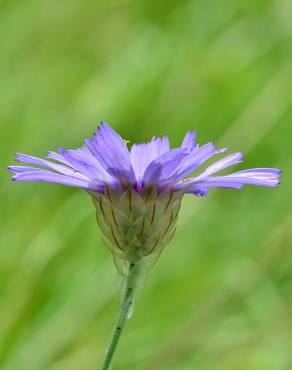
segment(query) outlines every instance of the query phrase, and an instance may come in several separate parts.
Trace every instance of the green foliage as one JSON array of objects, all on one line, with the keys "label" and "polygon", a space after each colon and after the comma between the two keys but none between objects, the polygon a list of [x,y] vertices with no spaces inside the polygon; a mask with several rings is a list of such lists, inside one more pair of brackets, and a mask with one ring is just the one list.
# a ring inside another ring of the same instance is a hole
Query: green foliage
[{"label": "green foliage", "polygon": [[101,119],[108,122],[132,143],[149,140],[151,136],[168,134],[173,145],[178,144],[186,131],[197,127],[199,142],[214,140],[219,146],[246,152],[246,163],[237,168],[272,166],[283,169],[283,180],[280,189],[247,187],[243,190],[212,190],[208,198],[185,197],[181,209],[177,233],[150,273],[133,318],[129,321],[117,352],[115,370],[172,370],[291,370],[292,318],[291,190],[292,78],[292,0],[205,1],[201,0],[179,1],[61,1],[11,0],[0,3],[0,77],[1,83],[0,110],[1,144],[0,149],[1,179],[0,200],[1,208],[0,241],[0,370],[93,370],[100,362],[119,306],[115,268],[111,255],[102,243],[91,200],[85,192],[51,184],[12,183],[4,167],[13,162],[15,151],[42,156],[58,144],[68,148],[80,146],[84,137],[92,133]]}]

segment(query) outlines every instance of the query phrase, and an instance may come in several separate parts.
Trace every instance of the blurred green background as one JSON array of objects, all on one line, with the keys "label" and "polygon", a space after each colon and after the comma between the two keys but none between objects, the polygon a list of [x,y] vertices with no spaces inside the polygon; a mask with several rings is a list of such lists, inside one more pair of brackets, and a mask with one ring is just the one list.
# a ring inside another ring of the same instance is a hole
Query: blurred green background
[{"label": "blurred green background", "polygon": [[12,183],[5,167],[13,163],[15,151],[42,156],[59,144],[68,148],[79,147],[86,136],[90,136],[102,119],[109,123],[132,143],[149,140],[151,136],[168,134],[173,145],[179,144],[186,131],[197,127],[200,144],[213,139],[217,145],[246,152],[246,163],[237,168],[272,166],[283,169],[283,180],[280,189],[248,187],[243,190],[212,190],[207,198],[185,197],[175,238],[152,270],[133,317],[128,323],[116,355],[115,369],[167,370],[290,370],[292,366],[292,211],[291,207],[292,63],[292,0],[156,1],[152,0],[100,1],[63,0],[59,1],[12,0],[0,2],[0,117],[1,131],[0,160],[1,164],[0,285],[0,370],[97,370],[118,310],[117,274],[110,255],[102,243],[90,199],[84,192],[52,184]]}]

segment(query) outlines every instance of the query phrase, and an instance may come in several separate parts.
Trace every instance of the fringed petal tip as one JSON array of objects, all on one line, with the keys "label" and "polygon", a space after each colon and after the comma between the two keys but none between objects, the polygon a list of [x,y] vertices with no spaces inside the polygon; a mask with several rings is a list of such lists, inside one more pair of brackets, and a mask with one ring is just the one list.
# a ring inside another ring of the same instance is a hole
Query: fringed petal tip
[{"label": "fringed petal tip", "polygon": [[14,168],[18,166],[7,166],[7,170],[12,173],[16,173],[16,168]]},{"label": "fringed petal tip", "polygon": [[200,146],[196,141],[196,130],[187,132],[179,148],[170,149],[168,137],[158,138],[154,136],[149,142],[140,144],[133,144],[130,152],[123,138],[105,122],[101,122],[92,137],[85,140],[85,144],[81,148],[67,150],[59,146],[56,151],[50,151],[44,159],[16,152],[16,161],[38,167],[9,166],[7,170],[14,174],[12,181],[42,181],[62,183],[68,185],[95,190],[98,186],[101,190],[105,184],[117,189],[121,189],[131,185],[138,193],[150,183],[154,183],[159,190],[170,188],[192,193],[198,196],[206,196],[209,188],[221,187],[230,188],[241,188],[247,185],[278,187],[280,183],[281,170],[270,168],[259,168],[240,171],[229,175],[221,176],[216,175],[222,170],[241,162],[244,156],[241,152],[229,154],[211,164],[196,176],[186,179],[194,171],[198,169],[212,157],[227,152],[227,148],[218,149],[212,141]]},{"label": "fringed petal tip", "polygon": [[25,166],[9,166],[8,165],[7,170],[10,172],[16,175],[20,174],[21,173],[37,170],[40,170],[37,168]]},{"label": "fringed petal tip", "polygon": [[[244,186],[249,185],[271,187],[278,187],[280,183],[280,177],[281,171],[273,168],[259,168],[241,171],[225,176],[213,176],[210,174],[214,173],[213,169],[219,170],[223,168],[228,162],[232,165],[232,155],[221,162],[224,166],[218,166],[219,161],[205,170],[201,175],[190,179],[181,185],[187,193],[191,193],[195,195],[202,196],[201,189],[218,188],[227,188],[242,189]],[[236,156],[234,156],[234,160],[236,160]]]},{"label": "fringed petal tip", "polygon": [[234,179],[245,185],[255,185],[260,186],[275,187],[279,186],[280,182],[280,178],[281,172],[279,169],[273,168],[256,168],[252,169],[244,170],[225,176]]},{"label": "fringed petal tip", "polygon": [[17,152],[15,154],[15,161],[18,162],[23,162],[23,157],[24,157],[26,156],[21,153]]},{"label": "fringed petal tip", "polygon": [[106,123],[103,122],[99,125],[97,133],[95,133],[92,139],[86,139],[85,141],[86,145],[104,169],[113,177],[123,183],[135,184],[136,179],[130,159],[130,155],[126,144],[122,137]]},{"label": "fringed petal tip", "polygon": [[192,130],[194,131],[188,131],[185,136],[183,140],[181,145],[181,149],[185,152],[189,152],[195,148],[197,147],[196,142],[196,138],[197,130]]}]

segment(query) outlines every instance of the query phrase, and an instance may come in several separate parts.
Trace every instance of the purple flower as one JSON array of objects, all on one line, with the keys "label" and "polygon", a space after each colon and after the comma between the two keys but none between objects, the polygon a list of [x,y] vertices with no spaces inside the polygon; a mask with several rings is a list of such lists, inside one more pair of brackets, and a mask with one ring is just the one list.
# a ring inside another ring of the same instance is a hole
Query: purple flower
[{"label": "purple flower", "polygon": [[[228,175],[215,175],[220,171],[242,161],[242,153],[230,154],[216,161],[196,176],[189,175],[213,156],[225,153],[227,149],[217,149],[212,142],[201,146],[195,143],[195,132],[188,132],[179,148],[170,149],[168,137],[159,138],[153,137],[149,143],[134,144],[129,152],[125,141],[111,128],[103,122],[93,138],[85,140],[85,145],[78,149],[70,150],[59,148],[57,152],[49,152],[46,159],[18,153],[16,157],[17,161],[36,166],[9,166],[8,170],[14,173],[13,181],[52,182],[85,189],[92,197],[103,239],[115,258],[116,265],[121,273],[126,275],[130,265],[145,265],[142,270],[149,267],[158,257],[163,248],[168,244],[175,232],[177,219],[183,195],[189,193],[199,196],[205,196],[210,188],[234,188],[239,189],[248,184],[253,185],[276,187],[279,183],[280,170],[270,168],[260,168],[241,171]],[[147,256],[153,257],[149,263]]]},{"label": "purple flower", "polygon": [[188,132],[179,148],[170,149],[168,137],[159,138],[153,137],[150,142],[141,144],[134,144],[129,152],[125,141],[110,127],[106,123],[102,123],[91,139],[86,139],[83,147],[73,150],[66,150],[60,147],[57,152],[48,152],[47,159],[16,153],[16,161],[38,166],[9,166],[8,170],[14,173],[12,181],[52,182],[85,189],[90,192],[104,193],[106,185],[112,189],[122,190],[130,186],[137,192],[141,192],[149,183],[155,185],[160,192],[166,189],[202,196],[207,194],[209,188],[233,188],[240,189],[246,185],[253,185],[275,187],[279,184],[280,170],[272,168],[258,168],[236,172],[229,175],[216,175],[219,171],[236,164],[242,162],[242,152],[234,153],[216,161],[196,176],[187,177],[213,156],[224,153],[227,149],[217,149],[211,142],[201,146],[195,142],[195,132]]},{"label": "purple flower", "polygon": [[107,124],[102,123],[91,139],[86,139],[83,147],[73,150],[66,150],[59,147],[57,152],[48,152],[47,159],[16,153],[16,161],[25,163],[27,166],[9,166],[8,170],[14,174],[11,180],[18,181],[52,182],[84,189],[91,195],[96,211],[96,216],[103,240],[111,252],[118,270],[122,276],[121,293],[121,310],[107,351],[101,369],[108,369],[126,319],[130,315],[148,270],[158,258],[175,233],[181,201],[186,192],[200,197],[207,195],[209,188],[233,188],[240,189],[246,185],[253,185],[275,187],[279,184],[280,170],[272,168],[258,168],[236,172],[229,175],[216,175],[221,171],[242,161],[242,152],[228,155],[207,166],[196,175],[192,175],[213,156],[225,153],[227,149],[218,149],[211,142],[201,146],[195,142],[195,132],[187,132],[180,147],[171,149],[167,137],[159,138],[153,137],[149,143],[134,144],[129,152],[125,141]]}]

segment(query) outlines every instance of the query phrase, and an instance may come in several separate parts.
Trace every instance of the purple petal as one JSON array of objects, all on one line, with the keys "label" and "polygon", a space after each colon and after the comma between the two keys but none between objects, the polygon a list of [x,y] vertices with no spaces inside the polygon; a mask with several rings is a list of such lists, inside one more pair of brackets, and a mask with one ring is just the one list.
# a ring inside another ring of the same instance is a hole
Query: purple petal
[{"label": "purple petal", "polygon": [[13,174],[18,175],[25,172],[32,172],[34,171],[37,172],[42,170],[40,168],[24,166],[8,166],[7,169],[10,172],[15,173]]},{"label": "purple petal", "polygon": [[238,152],[225,157],[217,161],[211,165],[207,167],[207,169],[201,173],[198,177],[199,178],[203,178],[203,177],[211,175],[235,164],[242,162],[243,153],[239,152]]},{"label": "purple petal", "polygon": [[192,131],[194,132],[187,132],[187,134],[185,136],[181,145],[181,147],[184,151],[188,151],[189,152],[195,148],[197,147],[195,143],[196,137],[196,131]]},{"label": "purple petal", "polygon": [[211,142],[206,144],[201,147],[197,147],[188,154],[184,159],[177,173],[177,179],[182,179],[189,174],[194,171],[199,167],[206,161],[213,156],[217,154],[222,153],[226,151],[226,148],[220,149],[216,149],[215,145]]},{"label": "purple petal", "polygon": [[88,178],[95,180],[102,181],[112,184],[116,183],[112,176],[107,173],[107,172],[101,165],[86,146],[81,147],[81,148],[73,150],[66,150],[62,148],[59,149],[61,155],[70,166],[83,174]]},{"label": "purple petal", "polygon": [[[57,153],[53,151],[49,151],[46,157],[46,158],[55,160],[64,164],[66,164],[66,165],[71,167],[71,164],[67,161],[66,160],[60,153]],[[58,147],[59,151],[61,148],[62,147]]]},{"label": "purple petal", "polygon": [[131,147],[130,156],[131,161],[132,165],[136,178],[137,181],[140,181],[144,174],[145,170],[149,164],[154,158],[155,157],[154,152],[152,149],[151,141],[150,143],[144,144],[135,144]]},{"label": "purple petal", "polygon": [[80,179],[69,176],[64,175],[55,173],[45,170],[40,170],[34,169],[33,171],[21,172],[12,177],[12,181],[20,181],[27,182],[25,181],[38,182],[45,182],[56,183],[75,187],[94,190],[99,190],[102,186],[102,184],[94,182],[80,180]]},{"label": "purple petal", "polygon": [[203,187],[197,187],[192,190],[193,191],[188,191],[188,192],[193,194],[197,196],[203,197],[208,195],[208,189]]},{"label": "purple petal", "polygon": [[146,169],[151,162],[161,155],[168,151],[169,151],[169,142],[167,137],[157,138],[153,137],[151,141],[147,143],[138,144],[134,144],[131,149],[130,153],[130,157],[132,165],[136,178],[138,184],[138,188],[141,185],[142,179]]},{"label": "purple petal", "polygon": [[177,172],[180,167],[183,160],[187,154],[185,153],[180,149],[173,149],[167,152],[151,162],[147,168],[143,177],[143,182],[144,184],[152,182],[158,184],[162,184],[173,181],[177,178]]},{"label": "purple petal", "polygon": [[280,181],[280,177],[281,171],[277,169],[271,168],[256,168],[254,169],[244,170],[226,176],[224,176],[230,180],[239,182],[244,185],[247,184],[261,186],[275,187],[279,185]]},{"label": "purple petal", "polygon": [[223,176],[207,176],[203,178],[198,177],[190,179],[183,184],[180,184],[179,188],[185,188],[186,192],[195,193],[198,189],[202,188],[235,188],[240,189],[246,185],[253,185],[260,186],[275,187],[279,185],[280,181],[280,171],[276,169],[272,168],[257,168],[255,169],[245,170],[234,173],[229,175]]},{"label": "purple petal", "polygon": [[274,168],[256,168],[252,169],[242,170],[228,176],[234,175],[245,176],[252,176],[271,177],[269,176],[275,177],[275,176],[279,178],[279,177],[281,174],[281,170]]},{"label": "purple petal", "polygon": [[205,179],[204,181],[193,184],[193,187],[190,187],[190,189],[195,189],[203,187],[208,188],[233,188],[240,189],[245,185],[240,182],[236,181],[232,181],[232,179],[225,178],[224,176],[221,177],[217,176],[215,177],[210,177]]},{"label": "purple petal", "polygon": [[170,150],[170,146],[168,137],[166,136],[161,137],[163,138],[156,138],[155,135],[152,139],[152,141],[155,145],[157,154],[157,157],[165,153]]},{"label": "purple petal", "polygon": [[86,141],[86,145],[104,168],[109,174],[115,177],[122,182],[127,183],[135,183],[135,175],[131,164],[129,152],[127,147],[123,139],[110,127],[107,124],[103,123],[99,126],[98,132],[94,136],[93,140],[87,139]]},{"label": "purple petal", "polygon": [[20,173],[36,171],[40,171],[40,169],[35,167],[23,166],[9,166],[7,167],[8,171],[9,171],[15,174],[20,174]]},{"label": "purple petal", "polygon": [[51,162],[44,159],[19,153],[16,153],[16,160],[19,162],[27,163],[29,164],[33,164],[49,168],[54,170],[60,173],[78,178],[82,180],[89,181],[88,177],[84,176],[84,175],[73,170],[73,169],[66,166],[54,163]]}]

